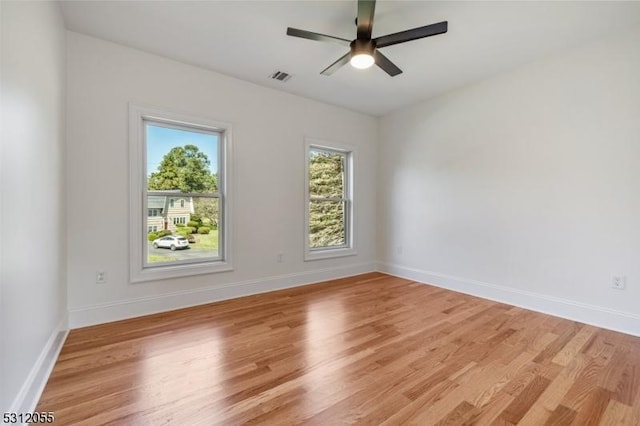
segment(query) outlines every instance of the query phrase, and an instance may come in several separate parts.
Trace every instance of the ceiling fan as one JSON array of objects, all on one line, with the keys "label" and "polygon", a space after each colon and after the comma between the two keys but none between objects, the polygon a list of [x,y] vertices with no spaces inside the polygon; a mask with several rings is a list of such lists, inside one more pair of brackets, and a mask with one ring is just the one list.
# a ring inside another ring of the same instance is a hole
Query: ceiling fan
[{"label": "ceiling fan", "polygon": [[356,68],[364,69],[376,64],[392,77],[403,72],[398,67],[379,51],[380,48],[440,34],[447,32],[448,23],[446,21],[407,30],[371,39],[375,6],[376,0],[358,0],[358,6],[356,22],[357,28],[357,38],[351,41],[343,38],[287,27],[287,35],[318,41],[331,42],[350,46],[350,51],[323,70],[321,74],[329,76],[348,62]]}]

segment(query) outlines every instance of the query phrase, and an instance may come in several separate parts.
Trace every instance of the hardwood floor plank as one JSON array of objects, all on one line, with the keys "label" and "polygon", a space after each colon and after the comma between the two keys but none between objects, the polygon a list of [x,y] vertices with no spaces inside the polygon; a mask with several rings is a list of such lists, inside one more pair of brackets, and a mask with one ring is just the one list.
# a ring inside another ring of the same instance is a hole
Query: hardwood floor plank
[{"label": "hardwood floor plank", "polygon": [[550,384],[540,396],[535,404],[524,416],[518,424],[522,426],[537,426],[547,421],[555,412],[564,396],[575,381],[564,374],[559,374]]},{"label": "hardwood floor plank", "polygon": [[588,399],[577,412],[574,420],[571,424],[578,426],[585,426],[598,425],[601,419],[604,414],[611,399],[611,392],[602,388],[596,388],[590,392]]},{"label": "hardwood floor plank", "polygon": [[609,403],[601,419],[600,426],[617,426],[622,425],[631,424],[632,410],[630,406],[621,403],[613,399],[609,401]]},{"label": "hardwood floor plank", "polygon": [[446,380],[436,384],[431,388],[427,390],[398,411],[390,415],[382,424],[385,425],[404,425],[409,424],[409,420],[419,414],[428,407],[436,403],[441,400],[450,393],[459,387],[457,383]]},{"label": "hardwood floor plank", "polygon": [[534,377],[522,391],[517,395],[513,401],[503,412],[500,417],[506,421],[516,425],[536,402],[540,396],[549,385],[550,384],[550,380],[540,375]]},{"label": "hardwood floor plank", "polygon": [[513,361],[497,371],[490,381],[487,381],[488,386],[473,400],[474,405],[481,408],[490,403],[498,394],[503,393],[510,394],[507,392],[502,392],[506,385],[512,382],[519,371],[521,371],[525,366],[529,365],[534,355],[525,352],[521,352],[520,356],[516,357]]},{"label": "hardwood floor plank", "polygon": [[634,360],[628,359],[624,362],[619,380],[614,389],[612,389],[613,393],[612,397],[623,404],[630,405],[633,403],[633,399],[640,391],[640,364],[638,359]]},{"label": "hardwood floor plank", "polygon": [[442,419],[436,423],[436,426],[458,426],[464,423],[474,408],[473,404],[466,401],[463,401],[457,406]]},{"label": "hardwood floor plank", "polygon": [[640,422],[640,338],[630,336],[378,273],[373,273],[270,293],[262,294],[70,331],[36,410],[53,411],[60,425],[168,425],[292,424],[481,425],[604,424],[638,426]]},{"label": "hardwood floor plank", "polygon": [[564,366],[568,365],[571,360],[591,338],[598,329],[595,327],[586,325],[577,333],[553,359],[554,363]]},{"label": "hardwood floor plank", "polygon": [[549,418],[544,424],[547,426],[556,426],[567,425],[572,424],[576,416],[576,412],[564,406],[560,405],[553,412]]},{"label": "hardwood floor plank", "polygon": [[476,405],[476,407],[472,414],[466,419],[463,425],[483,426],[487,426],[493,424],[498,419],[500,415],[512,402],[514,398],[508,394],[504,393],[496,393],[490,400],[480,407]]}]

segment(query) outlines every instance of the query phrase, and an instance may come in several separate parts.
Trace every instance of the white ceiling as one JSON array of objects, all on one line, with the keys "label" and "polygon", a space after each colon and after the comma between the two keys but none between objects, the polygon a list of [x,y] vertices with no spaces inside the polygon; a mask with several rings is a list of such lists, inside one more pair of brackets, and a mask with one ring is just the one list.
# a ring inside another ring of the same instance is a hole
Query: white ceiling
[{"label": "white ceiling", "polygon": [[[320,75],[320,71],[347,52],[347,47],[286,36],[288,26],[350,39],[355,38],[356,0],[340,1],[63,1],[63,12],[68,29],[171,58],[259,84],[373,115],[381,115],[497,73],[640,24],[640,2],[533,2],[381,1],[377,2],[373,30],[374,37],[445,20],[449,22],[449,33],[380,49],[383,53],[405,72],[393,79],[377,67],[359,71],[347,65],[329,77]],[[286,83],[271,80],[267,77],[278,69],[295,75]]]}]

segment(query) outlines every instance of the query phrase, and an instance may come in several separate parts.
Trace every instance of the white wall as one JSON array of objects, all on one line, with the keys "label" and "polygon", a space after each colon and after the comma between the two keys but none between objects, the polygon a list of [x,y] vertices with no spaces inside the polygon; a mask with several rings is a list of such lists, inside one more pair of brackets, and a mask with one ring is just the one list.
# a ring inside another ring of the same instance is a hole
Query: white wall
[{"label": "white wall", "polygon": [[[379,161],[379,251],[381,269],[427,282],[621,330],[640,335],[640,127],[640,28],[631,32],[594,43],[571,52],[530,65],[385,116],[381,121]],[[627,276],[627,291],[619,291],[609,288],[612,275]]]},{"label": "white wall", "polygon": [[[371,117],[259,86],[150,54],[75,33],[68,32],[68,143],[67,147],[68,231],[68,274],[70,321],[72,327],[105,321],[281,287],[373,270],[375,266],[375,180],[377,140],[377,120]],[[134,284],[129,284],[128,211],[128,102],[165,108],[173,111],[233,123],[234,230],[233,272]],[[358,167],[356,171],[358,256],[303,263],[304,136],[351,144],[358,149]],[[107,270],[108,282],[102,286],[95,283],[96,269]],[[277,252],[284,252],[284,263],[276,263]]]},{"label": "white wall", "polygon": [[47,375],[46,362],[56,355],[50,354],[54,341],[60,341],[58,332],[66,317],[64,187],[63,183],[64,147],[65,32],[58,3],[49,2],[15,2],[1,1],[0,6],[2,23],[1,70],[2,119],[1,136],[2,144],[1,165],[1,221],[2,225],[0,283],[1,298],[0,303],[0,412],[30,409],[42,380]]}]

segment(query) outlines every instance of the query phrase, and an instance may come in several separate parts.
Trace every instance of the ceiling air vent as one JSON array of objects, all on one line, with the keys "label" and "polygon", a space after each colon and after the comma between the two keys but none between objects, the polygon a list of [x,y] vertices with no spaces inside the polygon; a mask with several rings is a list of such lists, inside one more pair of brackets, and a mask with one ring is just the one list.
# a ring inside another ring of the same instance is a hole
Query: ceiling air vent
[{"label": "ceiling air vent", "polygon": [[277,71],[270,75],[271,80],[272,79],[277,80],[283,82],[285,82],[289,80],[292,76],[291,74],[285,72],[279,71]]}]

